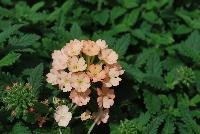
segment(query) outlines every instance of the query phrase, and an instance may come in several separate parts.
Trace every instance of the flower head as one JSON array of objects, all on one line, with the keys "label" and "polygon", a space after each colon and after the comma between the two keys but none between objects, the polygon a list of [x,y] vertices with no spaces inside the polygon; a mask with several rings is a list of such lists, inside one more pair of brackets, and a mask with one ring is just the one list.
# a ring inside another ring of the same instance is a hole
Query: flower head
[{"label": "flower head", "polygon": [[102,107],[105,108],[109,108],[114,104],[114,100],[115,96],[114,91],[113,89],[105,88],[107,87],[102,87],[102,89],[98,88],[97,91],[97,93],[99,97],[97,99],[98,104],[101,109]]},{"label": "flower head", "polygon": [[87,75],[86,73],[80,72],[78,73],[76,73],[72,74],[72,87],[75,88],[76,91],[79,92],[85,92],[90,86],[90,79]]},{"label": "flower head", "polygon": [[70,72],[68,73],[64,71],[63,70],[60,74],[60,77],[59,86],[61,89],[62,90],[64,91],[62,92],[67,92],[71,91],[72,88],[71,83],[71,77],[72,73]]},{"label": "flower head", "polygon": [[82,121],[84,121],[90,119],[91,119],[91,112],[87,110],[83,113],[82,113],[80,117]]},{"label": "flower head", "polygon": [[[114,93],[114,89],[111,89],[112,86],[117,86],[122,79],[119,77],[125,72],[122,68],[117,62],[118,58],[118,54],[113,50],[108,48],[105,40],[100,39],[95,41],[87,40],[80,40],[75,39],[66,44],[61,50],[56,50],[52,53],[52,57],[53,61],[52,64],[52,68],[47,75],[47,82],[53,85],[57,85],[63,92],[69,92],[69,97],[73,103],[77,106],[83,106],[88,104],[91,99],[89,95],[92,93],[92,97],[96,97],[95,92],[98,97],[91,100],[97,100],[98,106],[98,112],[91,115],[92,112],[86,111],[80,115],[81,120],[84,121],[90,119],[94,119],[94,122],[98,124],[102,123],[107,123],[109,116],[109,109],[114,103],[115,94]],[[53,97],[53,105],[58,106],[54,115],[55,119],[59,126],[67,126],[72,117],[72,113],[69,112],[69,108],[65,105],[59,106],[60,104],[65,102],[61,98],[57,98]]]},{"label": "flower head", "polygon": [[105,68],[107,69],[105,69],[107,73],[107,76],[105,80],[104,78],[104,84],[106,87],[117,86],[118,86],[120,81],[122,80],[119,76],[123,74],[124,72],[124,70],[121,70],[121,67],[117,65],[113,66],[110,66],[113,68],[107,67]]},{"label": "flower head", "polygon": [[106,73],[103,69],[102,71],[102,65],[98,64],[93,64],[88,67],[88,72],[87,73],[89,77],[93,80],[93,82],[101,81],[106,77]]},{"label": "flower head", "polygon": [[100,49],[104,49],[108,47],[108,46],[105,41],[105,40],[98,39],[96,42],[96,45],[100,47]]},{"label": "flower head", "polygon": [[71,100],[72,98],[72,102],[77,104],[78,106],[82,106],[87,104],[88,103],[90,99],[89,95],[91,91],[92,90],[88,89],[84,92],[77,92],[76,90],[72,90],[69,97],[70,97]]},{"label": "flower head", "polygon": [[55,50],[52,55],[53,63],[52,64],[52,68],[57,69],[55,70],[59,70],[66,69],[67,68],[68,58],[69,57],[65,55],[61,52],[63,51]]},{"label": "flower head", "polygon": [[111,49],[103,49],[98,57],[99,57],[99,59],[104,61],[108,64],[112,64],[117,63],[118,55],[116,52]]},{"label": "flower head", "polygon": [[55,85],[59,83],[60,79],[60,74],[57,70],[53,69],[52,69],[49,71],[51,72],[46,75],[47,77],[47,82],[53,84],[51,85]]},{"label": "flower head", "polygon": [[62,48],[63,53],[67,55],[73,57],[71,56],[76,56],[80,54],[82,47],[82,42],[76,39],[74,40],[70,40],[70,42],[65,45],[67,46],[64,46],[63,50]]},{"label": "flower head", "polygon": [[84,58],[83,57],[79,58],[75,56],[74,56],[70,58],[69,59],[68,64],[68,68],[70,72],[74,72],[83,71],[86,69],[87,65],[85,62]]},{"label": "flower head", "polygon": [[58,126],[62,126],[65,127],[69,124],[69,120],[70,121],[72,117],[72,113],[70,111],[69,113],[69,108],[65,105],[60,105],[62,106],[58,106],[56,109],[56,112],[54,113],[54,117],[56,121],[58,124]]},{"label": "flower head", "polygon": [[84,54],[85,54],[89,56],[93,56],[98,55],[100,51],[100,47],[97,45],[96,44],[94,41],[89,40],[87,41],[83,41],[83,50],[82,50]]}]

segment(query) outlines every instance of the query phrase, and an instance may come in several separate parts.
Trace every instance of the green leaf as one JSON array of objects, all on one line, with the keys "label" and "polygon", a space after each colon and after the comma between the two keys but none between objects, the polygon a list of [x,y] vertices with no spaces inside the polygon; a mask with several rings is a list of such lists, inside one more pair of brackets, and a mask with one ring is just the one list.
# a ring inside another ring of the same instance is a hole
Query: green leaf
[{"label": "green leaf", "polygon": [[123,21],[124,25],[125,23],[126,25],[132,27],[130,26],[134,26],[137,21],[140,11],[141,10],[137,8],[137,9],[132,10],[131,12],[124,17]]},{"label": "green leaf", "polygon": [[190,106],[196,106],[199,102],[200,104],[200,95],[195,95],[190,101]]},{"label": "green leaf", "polygon": [[126,12],[126,9],[118,6],[113,8],[112,9],[110,15],[111,22],[113,22],[114,24],[115,19],[116,19],[121,16]]},{"label": "green leaf", "polygon": [[70,29],[70,32],[72,36],[72,38],[76,39],[80,39],[82,36],[82,31],[80,27],[77,23],[74,23]]},{"label": "green leaf", "polygon": [[174,134],[175,132],[175,126],[173,125],[175,125],[173,121],[169,119],[167,119],[165,123],[164,127],[162,131],[163,131],[162,134]]},{"label": "green leaf", "polygon": [[40,38],[41,37],[35,34],[26,34],[24,35],[19,39],[13,38],[10,40],[8,41],[14,46],[21,46],[26,47],[32,45],[34,45]]},{"label": "green leaf", "polygon": [[195,79],[197,91],[200,93],[200,71],[196,70],[194,73],[195,75]]},{"label": "green leaf", "polygon": [[128,47],[130,44],[130,36],[131,35],[127,34],[123,36],[117,40],[116,41],[114,44],[110,44],[110,47],[114,49],[113,50],[117,52],[118,55],[119,53],[119,57],[122,58],[126,52],[128,48]]},{"label": "green leaf", "polygon": [[151,114],[148,112],[144,113],[141,113],[139,117],[139,118],[136,119],[137,123],[136,121],[137,125],[137,127],[141,132],[143,130],[150,120],[151,118]]},{"label": "green leaf", "polygon": [[116,35],[120,33],[126,32],[130,30],[130,27],[125,24],[121,23],[121,24],[114,25],[110,30],[104,32],[105,35],[112,36]]},{"label": "green leaf", "polygon": [[0,33],[0,43],[4,42],[4,41],[17,31],[19,29],[24,25],[22,24],[18,24],[14,25],[8,28],[4,31]]},{"label": "green leaf", "polygon": [[197,124],[196,120],[192,117],[188,108],[182,105],[179,106],[179,107],[182,117],[182,121],[190,128],[191,128],[194,133],[199,134],[200,132],[200,125],[198,124]]},{"label": "green leaf", "polygon": [[45,3],[43,2],[39,2],[35,4],[34,4],[30,10],[33,12],[35,12],[42,8],[43,7]]},{"label": "green leaf", "polygon": [[138,6],[137,0],[122,0],[122,5],[126,8],[134,8]]},{"label": "green leaf", "polygon": [[95,13],[93,17],[94,17],[94,20],[102,25],[105,25],[107,22],[109,18],[109,10],[103,10],[103,11]]},{"label": "green leaf", "polygon": [[152,33],[148,33],[147,36],[149,37],[149,41],[148,42],[155,45],[168,45],[173,43],[174,41],[173,37],[172,37],[171,33],[159,34]]},{"label": "green leaf", "polygon": [[200,22],[199,24],[200,18],[191,18],[186,10],[181,9],[177,9],[179,10],[176,10],[175,15],[179,16],[179,17],[185,21],[191,28],[196,29],[200,29]]},{"label": "green leaf", "polygon": [[157,116],[147,125],[146,129],[143,130],[142,134],[157,134],[158,133],[158,129],[161,124],[164,120],[164,117],[166,117],[162,114]]},{"label": "green leaf", "polygon": [[191,33],[187,39],[187,40],[184,41],[179,44],[176,45],[175,49],[177,49],[181,55],[182,54],[184,56],[190,57],[193,61],[199,64],[200,64],[200,45],[198,45],[200,41],[200,35],[198,31],[195,31]]},{"label": "green leaf", "polygon": [[148,21],[153,24],[161,24],[162,22],[162,21],[155,12],[151,11],[147,12],[146,11],[143,15],[144,19]]},{"label": "green leaf", "polygon": [[22,123],[19,123],[15,124],[13,128],[12,127],[12,131],[8,134],[30,134],[32,133],[28,130],[27,126],[26,128]]},{"label": "green leaf", "polygon": [[158,97],[150,92],[145,90],[143,94],[144,98],[144,102],[147,109],[150,113],[154,114],[160,111],[161,105],[161,103]]},{"label": "green leaf", "polygon": [[11,52],[10,53],[3,57],[0,61],[0,67],[8,66],[12,65],[18,60],[21,55],[22,54]]},{"label": "green leaf", "polygon": [[28,80],[32,87],[35,94],[36,93],[37,95],[38,91],[38,90],[41,85],[43,78],[43,64],[42,63],[36,66],[36,67],[32,69],[30,73],[30,78],[29,76]]}]

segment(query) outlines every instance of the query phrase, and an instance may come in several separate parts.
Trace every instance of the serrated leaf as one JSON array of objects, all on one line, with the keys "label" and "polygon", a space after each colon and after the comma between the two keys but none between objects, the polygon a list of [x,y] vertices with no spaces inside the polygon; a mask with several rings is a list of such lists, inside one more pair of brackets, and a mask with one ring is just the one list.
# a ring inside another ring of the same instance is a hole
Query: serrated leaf
[{"label": "serrated leaf", "polygon": [[41,85],[43,78],[43,64],[42,63],[36,66],[36,67],[32,69],[30,73],[30,78],[29,76],[28,81],[31,85],[34,91],[34,93],[36,93],[37,95],[38,91],[38,90]]},{"label": "serrated leaf", "polygon": [[24,35],[19,39],[17,41],[16,39],[12,40],[12,38],[9,42],[14,46],[21,46],[26,47],[31,45],[35,45],[33,44],[36,43],[40,38],[41,37],[35,34],[26,34]]},{"label": "serrated leaf", "polygon": [[127,50],[129,45],[130,45],[130,35],[128,34],[123,36],[119,39],[118,40],[117,39],[115,43],[110,45],[111,49],[112,47],[114,51],[115,50],[117,53],[118,55],[119,53],[119,57],[123,57]]},{"label": "serrated leaf", "polygon": [[137,9],[132,10],[131,12],[124,17],[123,22],[124,24],[131,27],[132,26],[134,26],[137,21],[140,11],[141,10],[137,8]]},{"label": "serrated leaf", "polygon": [[74,23],[70,29],[70,32],[72,36],[72,38],[76,39],[80,39],[82,35],[82,31],[80,27],[77,23]]},{"label": "serrated leaf", "polygon": [[164,120],[165,115],[162,114],[157,116],[147,125],[147,128],[143,130],[142,134],[157,134],[158,133],[158,129],[161,124]]},{"label": "serrated leaf", "polygon": [[160,111],[161,105],[161,103],[158,97],[150,92],[145,90],[143,94],[144,96],[144,102],[147,109],[150,113],[154,114]]},{"label": "serrated leaf", "polygon": [[3,57],[0,61],[0,67],[9,66],[13,64],[18,60],[21,55],[22,54],[11,52],[10,53]]},{"label": "serrated leaf", "polygon": [[4,31],[0,33],[0,43],[4,42],[6,39],[10,37],[10,35],[14,34],[17,30],[23,26],[23,24],[18,24],[14,25],[8,28]]},{"label": "serrated leaf", "polygon": [[155,12],[151,11],[147,12],[146,11],[143,15],[144,19],[153,24],[161,24],[162,22],[162,21]]},{"label": "serrated leaf", "polygon": [[103,11],[95,13],[93,17],[94,17],[94,20],[102,25],[105,25],[107,22],[109,18],[109,10],[103,10]]},{"label": "serrated leaf", "polygon": [[114,7],[111,11],[110,16],[111,22],[113,22],[114,24],[115,19],[116,19],[121,16],[126,12],[126,9],[118,6],[119,7]]},{"label": "serrated leaf", "polygon": [[141,132],[143,130],[146,125],[147,125],[151,118],[151,114],[148,112],[140,114],[139,118],[137,120],[137,127]]},{"label": "serrated leaf", "polygon": [[167,119],[164,126],[162,133],[163,134],[174,134],[175,133],[175,129],[174,122],[172,120],[168,119]]}]

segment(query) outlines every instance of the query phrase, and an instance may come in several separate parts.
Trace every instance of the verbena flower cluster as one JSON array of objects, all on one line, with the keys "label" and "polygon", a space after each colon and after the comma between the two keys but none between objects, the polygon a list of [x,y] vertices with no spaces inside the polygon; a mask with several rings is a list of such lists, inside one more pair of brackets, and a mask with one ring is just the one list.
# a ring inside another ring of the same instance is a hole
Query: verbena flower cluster
[{"label": "verbena flower cluster", "polygon": [[[98,97],[93,99],[98,103],[98,112],[91,112],[87,110],[80,116],[81,120],[94,119],[96,124],[100,124],[101,122],[106,123],[109,117],[109,109],[114,103],[115,94],[114,91],[113,86],[118,86],[120,81],[123,80],[119,76],[125,73],[121,66],[117,62],[118,58],[118,54],[113,50],[108,48],[108,46],[104,40],[91,41],[91,40],[80,40],[75,39],[66,44],[61,50],[55,50],[52,54],[53,63],[52,61],[52,67],[47,75],[47,82],[53,85],[57,85],[63,92],[70,92],[69,97],[73,103],[74,103],[78,106],[82,106],[87,105],[91,98],[91,93],[95,93]],[[54,115],[55,119],[59,126],[67,126],[69,122],[72,118],[72,112],[70,112],[69,107],[65,105],[59,105],[56,110]]]}]

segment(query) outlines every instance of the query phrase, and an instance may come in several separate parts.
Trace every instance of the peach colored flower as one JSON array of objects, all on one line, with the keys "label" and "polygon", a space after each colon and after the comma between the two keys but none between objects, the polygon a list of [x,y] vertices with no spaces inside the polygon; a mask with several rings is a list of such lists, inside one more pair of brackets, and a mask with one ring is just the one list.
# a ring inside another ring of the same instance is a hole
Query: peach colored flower
[{"label": "peach colored flower", "polygon": [[67,92],[71,91],[72,88],[71,83],[71,77],[72,73],[70,72],[68,73],[64,71],[63,70],[60,74],[60,77],[59,86],[61,89],[62,90],[64,91],[62,92]]},{"label": "peach colored flower", "polygon": [[96,114],[95,111],[92,115],[92,117],[98,126],[101,122],[106,123],[107,123],[107,122],[109,118],[109,109],[104,109],[106,110],[99,109],[99,110]]},{"label": "peach colored flower", "polygon": [[90,119],[91,119],[91,112],[87,110],[83,113],[82,113],[80,117],[82,121],[84,121]]},{"label": "peach colored flower", "polygon": [[111,49],[103,49],[99,55],[99,57],[98,55],[99,59],[104,61],[108,64],[112,64],[117,63],[118,55],[116,52]]},{"label": "peach colored flower", "polygon": [[72,118],[72,114],[73,113],[69,112],[69,108],[65,105],[61,105],[60,107],[59,105],[56,109],[56,113],[54,113],[54,117],[56,121],[57,123],[58,121],[58,126],[61,126],[66,127],[69,123],[69,122]]},{"label": "peach colored flower", "polygon": [[95,44],[95,42],[90,40],[86,41],[85,40],[81,42],[83,42],[83,47],[82,52],[87,55],[89,56],[93,56],[98,55],[100,51],[100,47],[99,46]]},{"label": "peach colored flower", "polygon": [[117,65],[113,66],[113,68],[111,68],[107,67],[109,66],[105,67],[105,71],[107,72],[107,76],[104,80],[103,82],[106,87],[117,86],[119,85],[119,83],[122,79],[118,77],[124,73],[124,71],[123,69],[122,71],[120,66],[115,66]]},{"label": "peach colored flower", "polygon": [[67,68],[68,57],[65,55],[60,51],[59,50],[55,50],[52,54],[53,63],[52,64],[52,68],[59,70],[61,70]]},{"label": "peach colored flower", "polygon": [[98,64],[93,64],[89,66],[88,69],[87,75],[88,73],[88,75],[93,81],[94,82],[102,81],[102,78],[103,80],[106,76],[106,72],[103,70],[102,69],[102,65]]},{"label": "peach colored flower", "polygon": [[70,72],[74,72],[83,71],[87,68],[87,63],[86,65],[85,61],[83,57],[79,58],[75,56],[74,56],[70,58],[69,59],[68,64],[68,68]]},{"label": "peach colored flower", "polygon": [[66,46],[64,46],[63,50],[62,48],[63,53],[67,55],[73,57],[71,56],[76,56],[80,54],[82,47],[83,46],[81,41],[80,41],[76,39],[74,40],[70,40],[70,43],[67,43]]},{"label": "peach colored flower", "polygon": [[47,77],[47,82],[52,84],[53,85],[57,85],[59,83],[60,79],[60,74],[57,70],[53,69],[52,69],[49,71],[51,72],[46,75]]},{"label": "peach colored flower", "polygon": [[98,39],[96,42],[96,45],[100,47],[100,49],[104,49],[108,47],[108,46],[105,41],[105,40]]},{"label": "peach colored flower", "polygon": [[90,79],[87,75],[87,74],[83,72],[79,72],[79,73],[72,74],[72,84],[71,84],[73,88],[76,88],[74,89],[78,92],[85,92],[90,86]]},{"label": "peach colored flower", "polygon": [[101,109],[102,107],[105,108],[109,108],[114,104],[114,100],[115,96],[114,91],[113,89],[105,88],[107,87],[102,87],[102,89],[98,88],[97,91],[97,93],[99,97],[97,99],[98,104]]},{"label": "peach colored flower", "polygon": [[78,106],[82,106],[87,104],[88,103],[90,99],[89,95],[91,91],[92,90],[88,89],[84,92],[77,92],[76,90],[72,90],[69,97],[70,97],[71,100],[72,98],[72,102],[77,104]]}]

